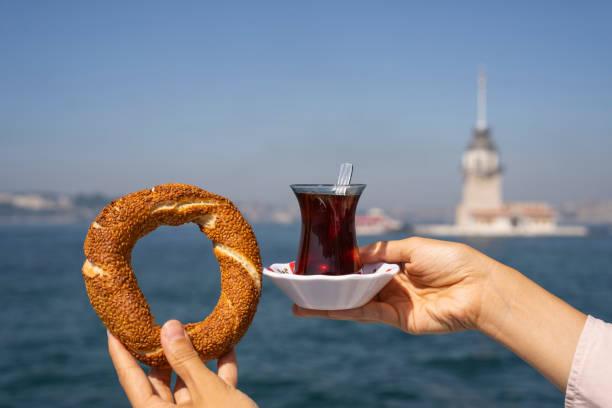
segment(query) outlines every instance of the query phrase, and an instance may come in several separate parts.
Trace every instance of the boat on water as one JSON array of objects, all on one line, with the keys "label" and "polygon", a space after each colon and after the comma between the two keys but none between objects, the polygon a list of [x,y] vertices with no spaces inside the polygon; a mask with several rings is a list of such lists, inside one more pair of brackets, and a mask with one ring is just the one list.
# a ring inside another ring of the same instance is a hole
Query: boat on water
[{"label": "boat on water", "polygon": [[401,230],[404,226],[402,222],[390,217],[381,209],[377,208],[374,208],[369,210],[366,214],[359,214],[355,216],[356,235],[378,235],[389,232]]}]

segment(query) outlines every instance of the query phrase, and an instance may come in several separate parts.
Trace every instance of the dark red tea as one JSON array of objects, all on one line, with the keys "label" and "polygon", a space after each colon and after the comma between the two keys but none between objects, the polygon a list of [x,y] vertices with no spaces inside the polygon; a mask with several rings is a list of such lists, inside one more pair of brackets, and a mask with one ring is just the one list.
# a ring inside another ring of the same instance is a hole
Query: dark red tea
[{"label": "dark red tea", "polygon": [[325,194],[310,192],[299,192],[294,190],[299,203],[302,216],[302,226],[298,256],[296,261],[295,274],[306,275],[341,275],[357,273],[361,273],[362,264],[359,259],[355,231],[355,212],[360,194]]}]

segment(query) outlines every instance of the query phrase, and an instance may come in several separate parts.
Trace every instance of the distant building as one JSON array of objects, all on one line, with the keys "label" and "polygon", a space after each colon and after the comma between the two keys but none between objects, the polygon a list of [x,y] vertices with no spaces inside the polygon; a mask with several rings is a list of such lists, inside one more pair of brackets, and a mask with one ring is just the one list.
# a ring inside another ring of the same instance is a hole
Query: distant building
[{"label": "distant building", "polygon": [[502,168],[497,149],[492,139],[486,116],[487,99],[485,74],[481,71],[478,78],[477,120],[472,139],[462,157],[462,170],[464,178],[461,201],[457,207],[454,225],[438,225],[416,226],[417,233],[439,235],[583,235],[587,232],[585,227],[557,227],[557,213],[545,202],[526,202],[504,203],[502,196]]},{"label": "distant building", "polygon": [[404,224],[400,221],[389,217],[382,209],[376,208],[371,208],[367,214],[358,214],[355,219],[356,233],[358,235],[378,235],[389,232],[401,230]]}]

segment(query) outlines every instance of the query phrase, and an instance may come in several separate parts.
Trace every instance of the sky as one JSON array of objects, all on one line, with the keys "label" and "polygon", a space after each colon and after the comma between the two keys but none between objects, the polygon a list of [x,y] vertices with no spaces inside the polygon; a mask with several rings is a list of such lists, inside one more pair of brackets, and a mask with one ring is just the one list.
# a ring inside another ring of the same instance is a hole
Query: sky
[{"label": "sky", "polygon": [[355,164],[354,182],[367,183],[361,205],[420,209],[453,207],[461,197],[460,157],[470,139],[476,116],[476,78],[479,64],[486,65],[488,76],[488,120],[504,166],[504,197],[509,200],[544,200],[554,204],[612,198],[612,44],[611,3],[555,1],[473,2],[337,1],[279,2],[147,2],[17,1],[0,3],[0,191],[100,192],[117,196],[166,182],[184,182],[236,200],[283,204],[294,200],[289,183],[332,183],[342,162]]}]

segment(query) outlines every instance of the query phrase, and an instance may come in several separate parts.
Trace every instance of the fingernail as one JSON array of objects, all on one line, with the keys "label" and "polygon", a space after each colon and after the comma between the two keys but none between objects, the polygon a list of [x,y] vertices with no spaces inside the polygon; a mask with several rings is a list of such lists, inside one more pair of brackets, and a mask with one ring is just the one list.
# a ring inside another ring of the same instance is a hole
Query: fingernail
[{"label": "fingernail", "polygon": [[169,340],[173,340],[182,339],[186,338],[186,333],[181,323],[175,320],[171,320],[166,323],[163,328],[164,336]]}]

